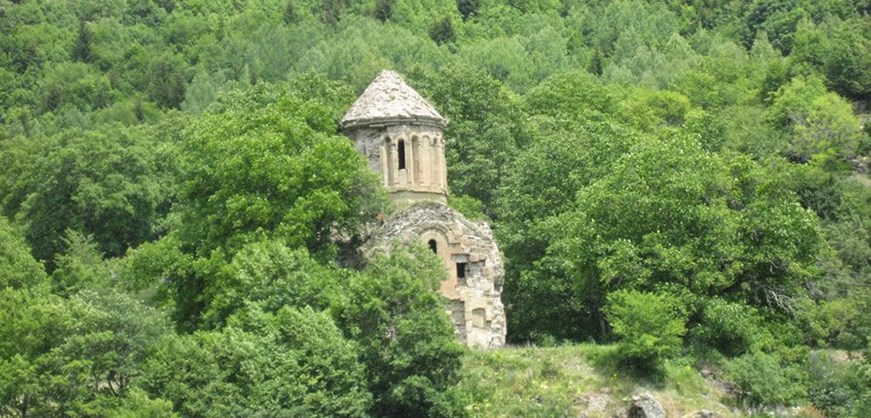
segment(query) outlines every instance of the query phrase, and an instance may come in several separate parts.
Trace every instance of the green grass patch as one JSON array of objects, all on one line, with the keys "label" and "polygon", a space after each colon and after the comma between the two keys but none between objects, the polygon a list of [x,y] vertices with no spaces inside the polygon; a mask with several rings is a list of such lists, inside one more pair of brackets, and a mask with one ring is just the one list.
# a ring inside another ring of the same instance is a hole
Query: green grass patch
[{"label": "green grass patch", "polygon": [[669,416],[682,416],[701,409],[713,410],[720,417],[737,416],[721,403],[725,394],[700,375],[690,360],[681,358],[664,362],[659,376],[644,376],[621,369],[616,354],[616,346],[585,343],[555,347],[515,347],[489,351],[470,351],[465,355],[462,379],[457,390],[471,417],[575,417],[585,414],[589,417],[611,417],[618,409],[629,404],[633,392],[643,389],[652,393],[662,404]]}]

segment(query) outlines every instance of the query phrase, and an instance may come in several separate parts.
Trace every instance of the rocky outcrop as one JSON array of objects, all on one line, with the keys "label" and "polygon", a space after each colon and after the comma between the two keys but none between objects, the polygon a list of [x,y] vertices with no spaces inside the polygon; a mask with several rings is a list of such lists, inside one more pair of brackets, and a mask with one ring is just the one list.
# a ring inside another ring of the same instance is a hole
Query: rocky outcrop
[{"label": "rocky outcrop", "polygon": [[659,401],[650,394],[646,392],[638,392],[632,396],[632,401],[628,408],[623,408],[614,414],[614,418],[666,418],[667,416]]},{"label": "rocky outcrop", "polygon": [[628,411],[628,418],[666,418],[665,412],[658,400],[648,393],[638,393],[632,396],[632,404]]}]

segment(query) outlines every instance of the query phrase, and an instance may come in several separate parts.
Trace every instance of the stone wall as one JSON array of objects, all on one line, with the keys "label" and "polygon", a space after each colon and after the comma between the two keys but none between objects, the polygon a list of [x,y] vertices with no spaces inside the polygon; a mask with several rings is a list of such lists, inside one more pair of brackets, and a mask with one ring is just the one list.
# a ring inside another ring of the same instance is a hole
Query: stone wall
[{"label": "stone wall", "polygon": [[454,321],[458,339],[468,346],[484,348],[502,347],[505,343],[506,323],[501,297],[504,269],[501,256],[489,226],[486,222],[472,222],[447,206],[436,202],[417,203],[395,215],[377,230],[362,249],[365,255],[378,251],[388,251],[391,241],[398,240],[407,243],[418,241],[426,245],[440,257],[448,271],[448,278],[441,283],[441,292],[451,300],[447,311]]},{"label": "stone wall", "polygon": [[416,201],[421,200],[432,200],[445,203],[447,191],[447,184],[444,142],[441,129],[435,126],[406,124],[396,125],[373,125],[350,129],[345,133],[355,139],[356,151],[367,158],[370,168],[382,175],[382,183],[390,192],[399,193],[405,192],[404,199]]}]

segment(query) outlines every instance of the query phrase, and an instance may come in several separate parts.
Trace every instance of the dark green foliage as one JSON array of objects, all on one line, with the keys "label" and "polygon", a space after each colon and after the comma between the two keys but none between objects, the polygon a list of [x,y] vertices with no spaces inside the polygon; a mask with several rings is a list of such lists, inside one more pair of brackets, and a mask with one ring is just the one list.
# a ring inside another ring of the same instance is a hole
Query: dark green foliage
[{"label": "dark green foliage", "polygon": [[[247,92],[231,91],[215,104],[212,111],[200,116],[183,134],[181,167],[183,175],[179,198],[185,202],[177,212],[177,222],[166,245],[177,257],[171,257],[172,264],[164,264],[156,270],[171,276],[168,295],[175,301],[176,319],[183,329],[197,329],[203,312],[224,289],[209,290],[209,282],[226,274],[225,265],[247,243],[273,237],[291,248],[304,247],[323,260],[332,258],[336,250],[330,235],[339,232],[354,236],[357,225],[381,212],[383,200],[372,174],[345,138],[330,135],[335,129],[328,109],[316,100],[303,101],[264,84]],[[214,320],[221,321],[228,312],[220,313],[216,310]]]},{"label": "dark green foliage", "polygon": [[377,0],[376,2],[375,17],[382,22],[386,22],[390,19],[392,15],[392,11],[394,0]]},{"label": "dark green foliage", "polygon": [[[377,179],[335,126],[360,91],[381,69],[399,70],[445,117],[451,204],[473,218],[490,219],[506,259],[504,294],[510,341],[550,343],[578,340],[620,341],[620,357],[648,368],[681,351],[712,356],[740,386],[747,404],[793,404],[807,400],[830,416],[871,416],[867,353],[871,316],[871,196],[867,173],[871,134],[867,113],[871,78],[871,26],[867,1],[752,0],[745,1],[379,0],[367,2],[320,0],[207,2],[150,1],[12,1],[0,6],[0,335],[0,415],[67,416],[336,416],[446,416],[473,413],[453,389],[461,355],[434,285],[444,274],[436,261],[399,249],[358,272],[342,269],[364,238],[365,225],[389,212]],[[844,349],[848,360],[809,360],[803,347]]]},{"label": "dark green foliage", "polygon": [[711,299],[706,302],[701,314],[702,318],[699,325],[693,330],[692,339],[703,347],[711,348],[729,356],[738,356],[749,352],[753,349],[771,348],[774,344],[774,337],[767,329],[757,309],[744,304],[727,302],[721,299]]},{"label": "dark green foliage", "polygon": [[348,0],[322,0],[321,21],[328,25],[336,25],[342,17],[343,11],[348,5]]},{"label": "dark green foliage", "polygon": [[462,17],[464,21],[469,19],[477,14],[481,6],[481,0],[457,0],[457,9]]},{"label": "dark green foliage", "polygon": [[1,340],[11,342],[15,347],[0,346],[0,400],[4,413],[31,414],[38,416],[63,415],[104,415],[110,411],[153,410],[163,415],[170,414],[170,404],[150,399],[136,388],[143,362],[157,338],[170,329],[160,312],[144,306],[128,296],[115,292],[99,295],[90,291],[82,292],[67,300],[50,294],[4,289],[1,296],[0,313],[4,325],[0,330]]},{"label": "dark green foliage", "polygon": [[50,67],[45,71],[44,77],[40,79],[41,109],[45,111],[58,111],[65,107],[70,106],[82,111],[104,108],[111,101],[112,91],[109,79],[104,75],[100,74],[87,64],[70,62],[58,64]]},{"label": "dark green foliage", "polygon": [[438,44],[440,45],[454,42],[456,39],[456,35],[451,16],[449,15],[437,21],[430,26],[429,33],[430,38]]},{"label": "dark green foliage", "polygon": [[146,78],[147,82],[145,90],[151,100],[161,106],[169,108],[179,108],[185,97],[185,89],[190,78],[186,73],[187,66],[182,57],[176,54],[170,53],[166,53],[160,56],[153,57],[147,68],[147,74]]},{"label": "dark green foliage", "polygon": [[439,110],[450,120],[446,133],[446,156],[451,190],[454,195],[467,195],[481,201],[484,211],[490,216],[494,215],[494,199],[501,183],[510,170],[518,151],[517,144],[522,133],[518,119],[520,112],[518,100],[507,88],[481,70],[463,65],[446,67],[437,73],[429,75],[423,83],[427,93],[438,106]]},{"label": "dark green foliage", "polygon": [[745,30],[743,39],[745,46],[749,46],[756,37],[758,32],[764,32],[772,42],[773,45],[784,53],[788,54],[792,47],[793,35],[798,24],[803,19],[808,18],[806,8],[796,7],[798,2],[778,0],[756,0],[751,3],[745,12],[744,20]]},{"label": "dark green foliage", "polygon": [[273,234],[286,240],[291,247],[304,246],[317,253],[330,250],[330,229],[351,232],[357,223],[374,218],[380,203],[374,177],[346,138],[329,135],[336,130],[327,108],[315,100],[302,101],[266,85],[248,92],[229,92],[212,113],[203,114],[185,133],[182,154],[183,183],[180,197],[190,203],[183,209],[179,234],[193,246],[200,257],[209,257],[211,252],[221,248],[232,254],[253,237]]},{"label": "dark green foliage", "polygon": [[[27,143],[26,139],[4,143],[6,162],[0,171],[6,180],[4,187],[5,212],[10,215],[16,214],[25,226],[26,236],[33,248],[34,256],[53,267],[55,255],[64,248],[63,236],[68,228],[92,235],[100,251],[107,256],[120,256],[129,248],[154,237],[158,221],[165,215],[172,197],[173,153],[165,146],[161,146],[151,127],[129,128],[112,123],[85,132],[66,130],[42,141],[37,145]],[[15,159],[22,155],[28,156],[26,161]]]},{"label": "dark green foliage", "polygon": [[825,353],[814,353],[811,357],[809,366],[810,376],[808,387],[808,398],[813,405],[826,413],[826,416],[841,417],[861,416],[868,412],[871,405],[871,375],[867,375],[870,370],[868,363],[857,359],[839,360],[832,359]]},{"label": "dark green foliage", "polygon": [[288,0],[284,10],[283,18],[285,23],[289,25],[297,22],[299,18],[296,5],[294,0]]},{"label": "dark green foliage", "polygon": [[146,243],[129,253],[125,259],[123,274],[125,287],[138,291],[153,292],[155,301],[172,308],[172,319],[178,329],[192,331],[199,325],[200,315],[204,309],[203,293],[205,285],[196,275],[194,257],[181,251],[181,243],[170,234],[155,242]]},{"label": "dark green foliage", "polygon": [[[604,331],[604,319],[597,312],[604,298],[588,275],[577,275],[574,280],[566,280],[564,269],[567,265],[559,258],[550,258],[546,256],[550,243],[564,231],[575,227],[586,228],[587,218],[566,215],[564,220],[558,215],[568,212],[573,205],[577,191],[608,171],[613,158],[626,150],[629,142],[638,138],[636,133],[619,125],[583,122],[564,130],[543,131],[525,150],[516,161],[513,169],[503,181],[504,192],[499,195],[498,206],[500,244],[507,257],[508,267],[503,299],[512,305],[514,314],[508,316],[509,326],[515,338],[524,339],[533,334],[549,334],[562,339],[585,335],[594,335]],[[593,320],[567,323],[563,318],[567,317],[585,317]],[[569,302],[570,295],[579,295],[584,301]]]},{"label": "dark green foliage", "polygon": [[361,360],[366,369],[366,381],[374,399],[373,414],[379,416],[455,416],[460,412],[444,391],[458,382],[462,349],[453,334],[453,327],[444,312],[444,300],[436,291],[445,269],[429,250],[416,246],[411,253],[395,248],[388,257],[377,256],[361,274],[353,276],[347,284],[348,293],[334,309],[337,322],[350,338],[358,342],[361,349]]},{"label": "dark green foliage", "polygon": [[797,65],[805,65],[810,66],[825,76],[828,84],[835,92],[849,98],[868,101],[871,97],[871,58],[867,52],[871,46],[871,41],[863,32],[868,34],[868,21],[854,18],[846,21],[830,21],[818,26],[810,23],[798,27],[792,57]]},{"label": "dark green foliage", "polygon": [[298,309],[285,307],[274,314],[268,314],[251,308],[221,331],[199,332],[192,335],[164,338],[144,367],[144,387],[155,395],[173,402],[174,408],[185,416],[216,417],[230,415],[259,416],[287,416],[302,415],[323,417],[338,416],[345,417],[364,416],[372,397],[362,388],[363,370],[357,359],[357,347],[343,337],[328,315],[308,308]]},{"label": "dark green foliage", "polygon": [[728,361],[725,366],[725,370],[730,379],[737,384],[740,398],[753,405],[771,406],[796,403],[805,399],[807,395],[804,382],[807,378],[798,364],[794,364],[776,354],[768,354],[761,352],[754,352]]},{"label": "dark green foliage", "polygon": [[[506,285],[506,296],[516,298],[517,308],[535,310],[541,307],[533,293],[553,301],[544,305],[555,311],[547,317],[529,311],[524,320],[541,320],[534,329],[562,332],[572,329],[563,325],[566,317],[578,317],[580,323],[595,324],[600,322],[599,312],[606,294],[619,289],[665,290],[676,295],[691,311],[704,305],[694,305],[711,295],[723,294],[773,312],[791,313],[798,309],[797,301],[807,296],[801,284],[815,275],[817,257],[825,246],[821,229],[814,215],[799,207],[793,196],[765,183],[777,181],[777,177],[747,160],[735,159],[729,165],[701,149],[698,143],[679,135],[674,137],[656,139],[644,137],[612,165],[605,175],[578,189],[575,210],[568,204],[562,212],[538,224],[536,238],[525,240],[524,253],[532,255],[529,264],[521,266],[520,281]],[[575,329],[575,338],[607,334],[603,326],[597,332],[590,329]],[[507,241],[506,254],[513,255],[512,241]],[[561,202],[566,200],[551,198],[545,202]]]},{"label": "dark green foliage", "polygon": [[308,252],[302,249],[292,250],[278,240],[249,243],[236,254],[228,268],[207,285],[205,292],[211,296],[212,300],[204,316],[208,322],[219,324],[224,322],[228,317],[245,306],[257,306],[266,312],[274,312],[284,306],[301,306],[308,305],[320,308],[327,308],[340,292],[340,273],[319,264],[309,256]]},{"label": "dark green foliage", "polygon": [[[149,307],[143,305],[126,295],[115,293],[100,295],[88,292],[81,292],[71,299],[75,309],[82,309],[80,323],[77,327],[78,331],[68,336],[65,342],[52,352],[51,356],[61,356],[57,360],[69,363],[84,360],[81,376],[67,376],[72,381],[78,381],[86,384],[90,390],[121,397],[125,395],[140,373],[141,364],[148,354],[151,345],[162,335],[168,331],[169,327],[160,313]],[[96,312],[85,310],[89,307],[96,308]]]},{"label": "dark green foliage", "polygon": [[[322,91],[326,100],[345,100],[344,90],[306,85],[299,80],[293,97],[265,84],[245,92],[229,91],[183,133],[182,188],[178,199],[184,203],[174,215],[169,234],[156,243],[143,246],[131,255],[125,273],[137,288],[156,286],[159,300],[171,303],[179,330],[212,329],[172,343],[149,364],[147,388],[151,395],[172,400],[176,410],[187,415],[236,414],[301,414],[356,416],[372,410],[381,415],[434,415],[459,410],[444,393],[455,383],[461,351],[444,310],[444,300],[434,291],[443,274],[441,263],[428,257],[418,261],[397,249],[391,259],[377,259],[361,274],[330,266],[336,253],[333,233],[356,234],[358,225],[383,210],[382,192],[375,186],[373,176],[347,139],[329,135],[336,129],[330,110],[315,98]],[[293,337],[278,337],[273,324],[301,323],[300,314],[326,323],[312,324]],[[313,328],[337,329],[345,336],[325,338],[317,348]],[[332,349],[340,358],[306,365]],[[302,314],[293,313],[307,305],[319,310],[329,308],[333,318],[305,309]],[[263,400],[275,388],[285,388],[286,398]],[[191,368],[209,370],[205,376],[191,376],[177,372]],[[304,384],[305,375],[326,383],[323,387]],[[189,351],[188,360],[174,360],[175,351]],[[270,359],[274,352],[287,352],[285,356]],[[228,374],[223,370],[237,370],[239,374]]]},{"label": "dark green foliage", "polygon": [[92,31],[88,26],[88,22],[81,20],[79,24],[79,31],[77,41],[72,54],[73,61],[89,62],[93,60],[91,46],[93,35]]}]

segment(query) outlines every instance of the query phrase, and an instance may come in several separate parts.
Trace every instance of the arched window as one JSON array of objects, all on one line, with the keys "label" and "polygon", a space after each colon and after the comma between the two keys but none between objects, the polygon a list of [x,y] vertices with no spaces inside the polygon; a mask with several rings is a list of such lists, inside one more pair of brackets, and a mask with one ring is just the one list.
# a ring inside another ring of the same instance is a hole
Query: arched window
[{"label": "arched window", "polygon": [[398,169],[401,170],[406,169],[405,140],[399,140],[397,145],[398,157]]},{"label": "arched window", "polygon": [[437,254],[437,244],[436,240],[432,239],[431,238],[428,242],[429,247],[433,253]]}]

